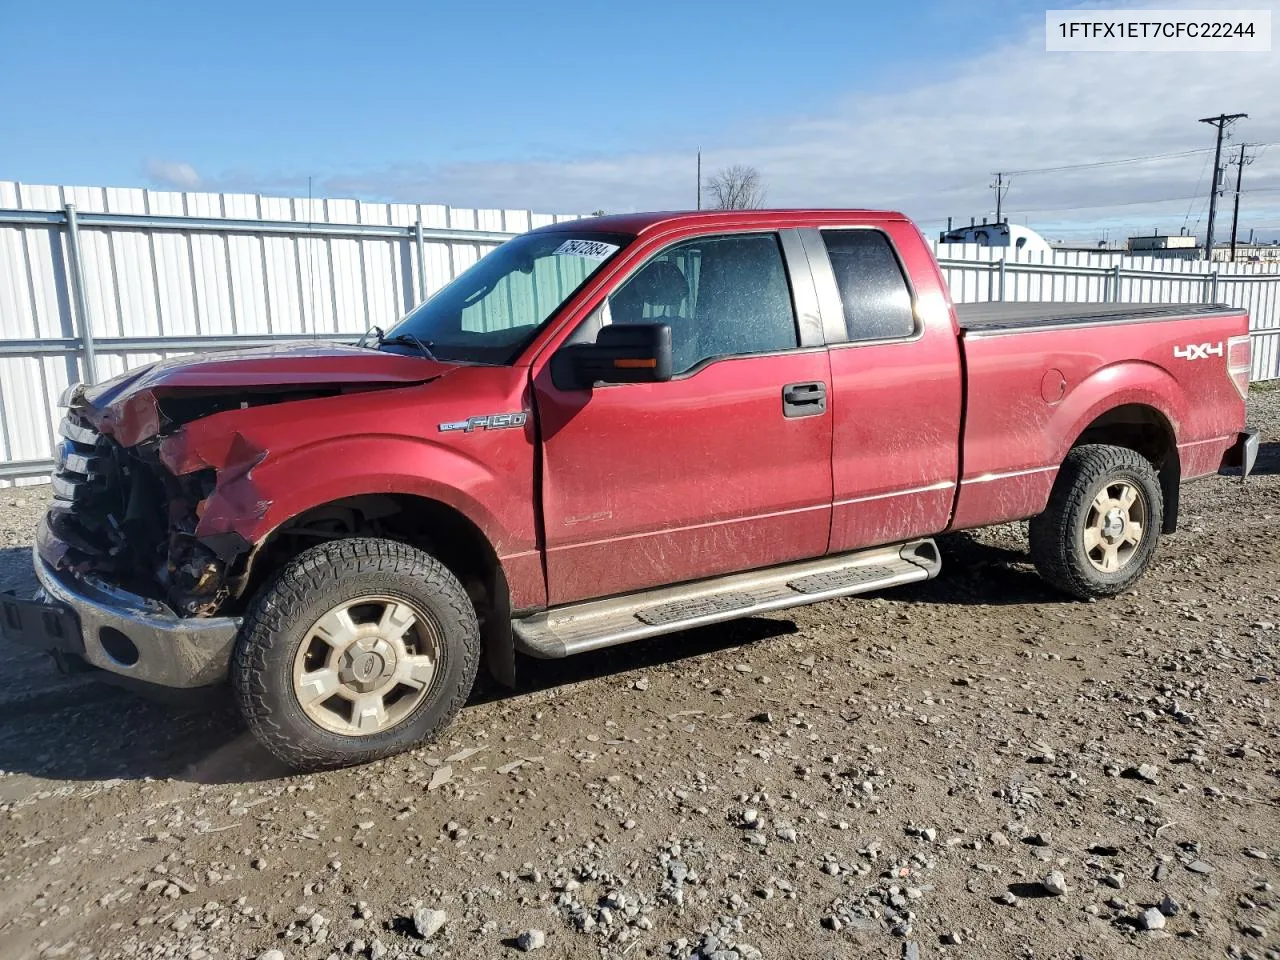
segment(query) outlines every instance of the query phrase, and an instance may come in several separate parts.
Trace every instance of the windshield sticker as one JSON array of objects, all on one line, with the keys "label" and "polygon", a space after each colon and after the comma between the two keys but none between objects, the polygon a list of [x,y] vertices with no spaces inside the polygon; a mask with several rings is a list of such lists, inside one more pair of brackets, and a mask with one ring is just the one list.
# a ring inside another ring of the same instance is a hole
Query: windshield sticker
[{"label": "windshield sticker", "polygon": [[576,239],[566,241],[553,252],[555,256],[576,256],[602,262],[619,249],[618,245],[600,241]]}]

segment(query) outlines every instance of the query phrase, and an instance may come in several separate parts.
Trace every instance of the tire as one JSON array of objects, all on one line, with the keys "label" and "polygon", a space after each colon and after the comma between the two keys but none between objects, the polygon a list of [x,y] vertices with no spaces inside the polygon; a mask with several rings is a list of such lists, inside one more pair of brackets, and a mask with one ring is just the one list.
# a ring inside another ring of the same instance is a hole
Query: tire
[{"label": "tire", "polygon": [[[1157,475],[1151,464],[1137,452],[1126,448],[1097,444],[1079,446],[1069,452],[1059,471],[1045,511],[1029,522],[1030,553],[1042,578],[1057,589],[1081,600],[1114,596],[1126,590],[1143,575],[1152,562],[1163,521],[1163,498]],[[1134,495],[1130,507],[1122,506],[1130,490]]]},{"label": "tire", "polygon": [[352,538],[327,542],[306,550],[283,567],[257,595],[247,615],[233,655],[231,675],[237,706],[253,734],[273,755],[295,770],[308,771],[359,764],[400,753],[434,737],[459,711],[473,687],[481,644],[475,611],[462,585],[440,562],[424,552],[398,542],[371,538]]}]

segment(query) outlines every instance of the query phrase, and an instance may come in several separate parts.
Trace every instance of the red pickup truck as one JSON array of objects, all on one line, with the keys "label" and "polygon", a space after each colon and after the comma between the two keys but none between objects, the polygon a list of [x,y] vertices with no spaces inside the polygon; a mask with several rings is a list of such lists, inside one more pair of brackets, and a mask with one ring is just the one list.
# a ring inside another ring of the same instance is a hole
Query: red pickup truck
[{"label": "red pickup truck", "polygon": [[507,241],[384,333],[376,328],[355,346],[315,341],[163,361],[67,394],[50,511],[36,534],[37,599],[4,598],[0,627],[6,636],[53,651],[61,662],[169,688],[230,684],[251,729],[275,755],[302,769],[367,761],[431,738],[467,700],[482,652],[496,677],[513,684],[517,653],[556,658],[705,624],[931,578],[941,567],[934,534],[1030,518],[1030,553],[1046,580],[1075,598],[1107,597],[1128,588],[1150,564],[1160,533],[1176,529],[1179,483],[1234,466],[1250,472],[1258,438],[1244,427],[1250,353],[1247,314],[1230,307],[1019,303],[954,306],[922,234],[901,214],[856,210],[645,213],[556,224]]}]

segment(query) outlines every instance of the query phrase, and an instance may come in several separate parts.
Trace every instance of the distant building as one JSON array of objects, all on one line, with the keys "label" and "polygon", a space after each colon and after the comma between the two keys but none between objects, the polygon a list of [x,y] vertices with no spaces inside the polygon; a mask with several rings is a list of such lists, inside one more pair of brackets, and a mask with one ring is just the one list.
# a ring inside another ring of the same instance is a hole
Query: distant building
[{"label": "distant building", "polygon": [[[1243,243],[1237,242],[1235,262],[1280,262],[1280,243]],[[1221,243],[1214,246],[1212,260],[1217,261],[1229,261],[1231,257],[1230,243]]]},{"label": "distant building", "polygon": [[1194,235],[1168,235],[1154,234],[1130,237],[1127,242],[1126,249],[1130,255],[1175,259],[1199,259],[1203,254]]},{"label": "distant building", "polygon": [[1092,242],[1068,241],[1061,241],[1051,240],[1050,243],[1053,250],[1061,252],[1087,253],[1092,254],[1121,254],[1127,252],[1117,247],[1113,242],[1106,240],[1100,240]]},{"label": "distant building", "polygon": [[1006,221],[995,223],[972,224],[941,232],[939,236],[939,243],[973,244],[984,246],[1012,248],[1018,252],[1039,253],[1047,253],[1051,251],[1049,243],[1039,234],[1027,227]]}]

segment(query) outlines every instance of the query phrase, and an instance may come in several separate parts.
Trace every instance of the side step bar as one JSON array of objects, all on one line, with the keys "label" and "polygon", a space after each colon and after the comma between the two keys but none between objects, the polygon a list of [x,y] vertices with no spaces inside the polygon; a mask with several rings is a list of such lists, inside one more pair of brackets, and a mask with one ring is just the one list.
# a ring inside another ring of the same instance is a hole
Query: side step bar
[{"label": "side step bar", "polygon": [[512,623],[517,650],[541,659],[554,659],[695,627],[934,578],[942,567],[939,552],[932,538],[912,542],[818,559],[555,608]]}]

